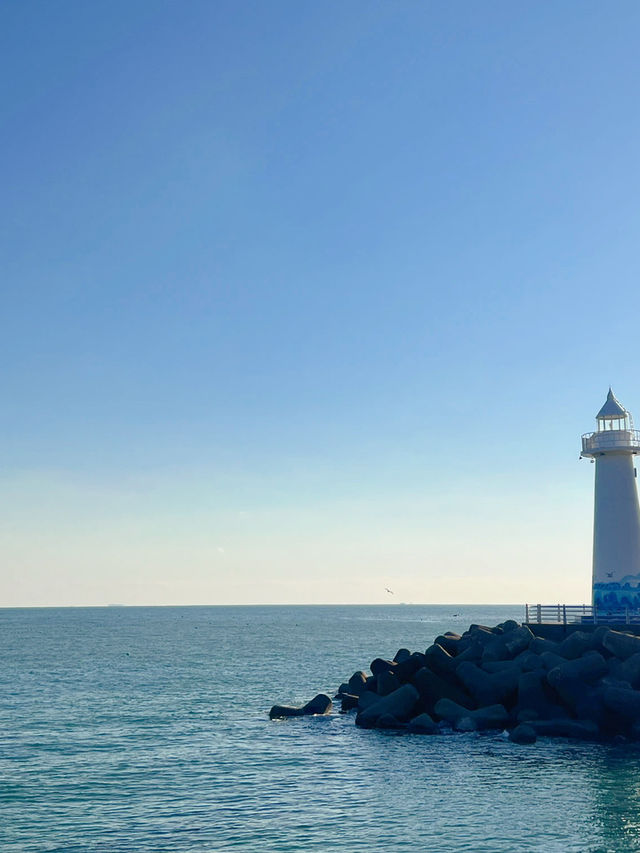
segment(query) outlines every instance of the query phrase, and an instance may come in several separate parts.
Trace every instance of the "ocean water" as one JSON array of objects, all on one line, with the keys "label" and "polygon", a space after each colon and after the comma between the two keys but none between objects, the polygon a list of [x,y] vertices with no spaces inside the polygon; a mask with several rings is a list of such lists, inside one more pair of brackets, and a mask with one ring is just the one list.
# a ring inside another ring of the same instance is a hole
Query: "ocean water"
[{"label": "ocean water", "polygon": [[347,606],[339,607],[240,607],[29,609],[0,610],[0,847],[1,853],[39,851],[181,851],[356,851],[542,851],[640,851],[640,748],[629,744],[597,744],[545,739],[527,747],[511,745],[502,734],[457,734],[423,737],[356,729],[353,714],[270,722],[267,714],[272,703],[304,702],[322,690],[332,694],[343,680],[378,656],[392,656],[400,646],[423,651],[441,631],[523,617],[517,607]]}]

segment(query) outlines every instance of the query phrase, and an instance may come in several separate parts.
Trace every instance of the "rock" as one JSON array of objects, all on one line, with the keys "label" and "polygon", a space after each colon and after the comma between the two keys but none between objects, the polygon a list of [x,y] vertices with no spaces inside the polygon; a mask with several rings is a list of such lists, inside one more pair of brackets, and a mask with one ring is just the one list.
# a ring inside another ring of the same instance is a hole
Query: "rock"
[{"label": "rock", "polygon": [[400,648],[397,652],[393,659],[395,663],[400,663],[406,660],[411,656],[411,652],[405,648]]},{"label": "rock", "polygon": [[340,693],[339,697],[341,701],[341,711],[346,712],[358,708],[359,701],[359,697],[355,695],[346,693]]},{"label": "rock", "polygon": [[397,665],[395,662],[379,658],[375,658],[370,665],[370,670],[373,676],[377,676],[382,672],[389,672],[394,670]]},{"label": "rock", "polygon": [[380,699],[380,698],[375,692],[371,691],[367,691],[361,695],[358,699],[358,710],[362,711],[376,704]]},{"label": "rock", "polygon": [[332,700],[327,694],[319,694],[303,706],[297,706],[299,707],[275,705],[270,710],[269,715],[271,719],[279,719],[288,717],[308,715],[324,715],[330,713],[332,706]]},{"label": "rock", "polygon": [[376,677],[377,683],[377,689],[376,691],[379,696],[384,696],[390,694],[400,686],[397,676],[391,672],[386,671],[381,673]]},{"label": "rock", "polygon": [[437,717],[453,726],[462,718],[469,715],[470,711],[466,708],[447,698],[442,698],[436,703],[434,712]]},{"label": "rock", "polygon": [[480,731],[494,729],[503,729],[509,723],[509,715],[505,708],[500,704],[479,708],[471,712],[446,700],[442,700],[436,707],[436,713],[458,731]]},{"label": "rock", "polygon": [[404,724],[402,724],[397,720],[393,714],[385,713],[378,718],[375,724],[375,728],[396,730],[404,728]]},{"label": "rock", "polygon": [[635,689],[640,688],[640,653],[634,653],[622,662],[618,663],[617,658],[611,658],[612,661],[616,661],[617,665],[614,671],[617,678],[624,681],[628,681],[631,686]]},{"label": "rock", "polygon": [[305,712],[304,713],[303,707],[273,705],[269,713],[270,719],[280,719],[297,716],[303,716]]},{"label": "rock", "polygon": [[590,651],[580,658],[570,661],[566,661],[550,670],[547,674],[547,681],[554,688],[565,679],[577,679],[584,682],[593,683],[608,673],[608,666],[602,655],[595,651]]},{"label": "rock", "polygon": [[445,676],[454,671],[456,667],[455,659],[441,646],[437,644],[434,644],[426,650],[425,655],[427,663],[426,664],[430,669],[438,674]]},{"label": "rock", "polygon": [[621,660],[625,660],[640,651],[640,638],[632,635],[616,631],[610,629],[602,636],[602,646]]},{"label": "rock", "polygon": [[606,722],[607,713],[603,699],[603,688],[599,686],[594,686],[578,678],[568,678],[561,681],[556,687],[556,691],[564,705],[577,719],[591,720],[599,725]]},{"label": "rock", "polygon": [[426,658],[424,654],[418,652],[414,652],[405,660],[400,662],[395,669],[394,673],[401,682],[410,681],[415,673],[420,669],[426,665]]},{"label": "rock", "polygon": [[434,644],[442,647],[450,655],[454,657],[461,651],[460,644],[461,637],[459,635],[448,632],[435,638]]},{"label": "rock", "polygon": [[607,709],[617,714],[626,721],[640,722],[640,692],[621,688],[611,687],[606,687],[603,691],[603,695],[604,703]]},{"label": "rock", "polygon": [[414,674],[412,682],[419,692],[421,705],[428,713],[433,714],[436,703],[443,698],[447,698],[466,708],[474,708],[475,704],[466,691],[464,691],[457,681],[445,680],[425,667]]},{"label": "rock", "polygon": [[517,630],[525,626],[522,626],[514,620],[507,620],[501,624],[497,627],[501,627],[504,633],[507,634]]},{"label": "rock", "polygon": [[478,729],[476,721],[470,716],[466,716],[459,719],[458,720],[453,727],[457,732],[467,733],[477,731]]},{"label": "rock", "polygon": [[519,744],[530,744],[535,743],[537,736],[535,729],[525,723],[522,723],[515,727],[509,734],[509,740],[514,743]]},{"label": "rock", "polygon": [[483,661],[480,665],[481,669],[491,674],[507,670],[512,670],[515,664],[521,672],[522,668],[520,662],[515,660],[503,660],[501,661]]},{"label": "rock", "polygon": [[508,725],[509,721],[509,714],[503,705],[499,704],[483,707],[471,712],[467,716],[474,721],[477,730],[502,729]]},{"label": "rock", "polygon": [[503,636],[495,636],[494,638],[485,644],[481,658],[482,662],[491,662],[508,660],[512,657],[507,647],[506,641]]},{"label": "rock", "polygon": [[481,643],[476,642],[472,642],[462,649],[454,659],[456,667],[463,662],[471,662],[475,663],[480,662],[483,653],[484,647]]},{"label": "rock", "polygon": [[544,652],[539,656],[545,670],[549,671],[567,662],[566,659],[552,652]]},{"label": "rock", "polygon": [[519,626],[515,623],[516,627],[506,632],[505,630],[504,642],[508,655],[512,658],[528,649],[534,638],[534,636],[527,626]]},{"label": "rock", "polygon": [[379,718],[385,714],[391,714],[400,722],[406,722],[411,718],[413,710],[419,698],[418,690],[413,685],[408,683],[400,687],[392,693],[383,697],[379,697],[377,702],[364,710],[360,711],[356,718],[356,724],[365,727],[374,725]]},{"label": "rock", "polygon": [[306,715],[324,715],[330,713],[332,709],[332,702],[330,697],[326,694],[317,694],[315,697],[303,706],[303,713]]},{"label": "rock", "polygon": [[538,670],[524,673],[520,676],[518,683],[517,705],[520,711],[526,709],[534,711],[538,717],[545,717],[553,697],[553,694],[546,681],[546,674],[542,671]]},{"label": "rock", "polygon": [[540,655],[546,652],[552,653],[557,655],[559,652],[560,644],[550,640],[540,637],[534,637],[530,644],[529,649],[530,651]]},{"label": "rock", "polygon": [[526,672],[540,670],[544,670],[544,665],[540,656],[529,650],[526,650],[514,658],[514,663],[517,663],[521,668],[523,672]]},{"label": "rock", "polygon": [[591,634],[579,631],[575,631],[568,636],[560,645],[558,653],[569,660],[577,659],[595,648],[594,638],[593,634]]},{"label": "rock", "polygon": [[351,694],[358,695],[367,690],[367,677],[365,673],[361,671],[356,671],[351,677],[348,682],[348,690],[343,692],[347,692]]},{"label": "rock", "polygon": [[492,674],[487,673],[472,663],[466,661],[458,667],[456,674],[469,693],[476,702],[478,706],[482,706],[507,703],[515,696],[521,671],[517,665],[512,663],[510,668],[506,668]]},{"label": "rock", "polygon": [[588,721],[574,720],[563,718],[564,719],[541,720],[532,720],[527,723],[535,732],[539,736],[561,737],[590,740],[596,738],[599,733],[598,727],[595,723]]},{"label": "rock", "polygon": [[409,721],[406,729],[411,733],[428,735],[435,734],[439,731],[438,726],[428,713],[423,713]]}]

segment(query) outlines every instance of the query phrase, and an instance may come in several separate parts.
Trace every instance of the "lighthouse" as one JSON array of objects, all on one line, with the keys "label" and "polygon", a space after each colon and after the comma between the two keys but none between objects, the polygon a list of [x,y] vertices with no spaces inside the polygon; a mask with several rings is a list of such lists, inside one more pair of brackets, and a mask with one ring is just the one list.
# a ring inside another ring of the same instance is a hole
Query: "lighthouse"
[{"label": "lighthouse", "polygon": [[634,429],[631,415],[616,398],[610,388],[605,402],[596,417],[597,430],[582,436],[582,456],[595,461],[595,487],[593,543],[593,605],[600,611],[618,611],[625,608],[640,610],[640,509],[636,484],[635,456],[640,452],[640,431]]}]

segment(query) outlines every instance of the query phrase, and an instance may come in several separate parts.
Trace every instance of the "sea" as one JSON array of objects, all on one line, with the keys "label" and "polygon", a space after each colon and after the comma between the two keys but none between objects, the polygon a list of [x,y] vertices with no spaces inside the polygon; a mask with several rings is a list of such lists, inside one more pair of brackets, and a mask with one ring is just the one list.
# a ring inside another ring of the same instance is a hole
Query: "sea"
[{"label": "sea", "polygon": [[391,658],[400,647],[423,651],[444,630],[464,631],[471,623],[494,625],[508,618],[523,619],[518,606],[263,606],[129,607],[0,610],[0,852],[5,853],[63,853],[277,851],[383,851],[598,852],[640,851],[640,746],[628,743],[587,743],[545,738],[530,746],[513,746],[502,732],[420,736],[356,728],[352,713],[271,721],[267,713],[274,703],[303,703],[319,692],[334,694],[341,682],[379,656]]}]

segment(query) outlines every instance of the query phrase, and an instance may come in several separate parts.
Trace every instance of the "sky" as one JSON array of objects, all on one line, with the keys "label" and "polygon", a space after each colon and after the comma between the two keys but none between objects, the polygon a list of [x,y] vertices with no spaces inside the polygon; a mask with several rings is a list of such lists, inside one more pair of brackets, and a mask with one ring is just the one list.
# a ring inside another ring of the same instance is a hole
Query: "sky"
[{"label": "sky", "polygon": [[593,467],[579,458],[580,434],[591,431],[609,386],[640,419],[637,304],[639,270],[640,6],[635,2],[517,2],[242,0],[56,0],[8,0],[0,6],[0,359],[0,606],[145,604],[358,603],[581,603],[590,600]]}]

